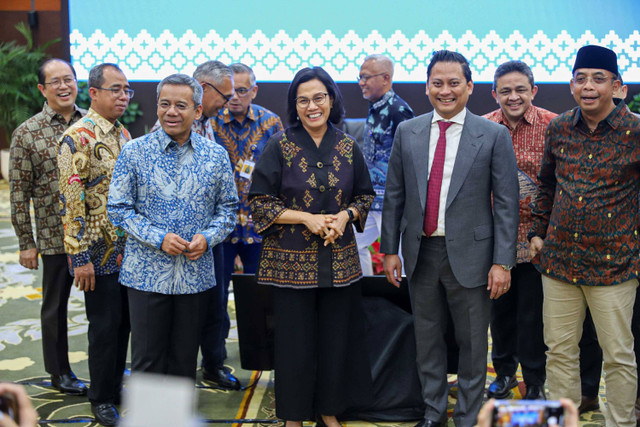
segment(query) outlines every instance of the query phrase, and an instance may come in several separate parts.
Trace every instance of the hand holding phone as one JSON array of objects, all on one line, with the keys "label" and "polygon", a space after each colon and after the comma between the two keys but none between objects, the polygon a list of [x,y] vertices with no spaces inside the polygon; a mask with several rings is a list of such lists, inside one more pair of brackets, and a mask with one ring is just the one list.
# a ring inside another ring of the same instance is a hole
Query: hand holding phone
[{"label": "hand holding phone", "polygon": [[[561,425],[565,427],[579,427],[579,416],[577,407],[570,399],[564,398],[557,399],[564,412],[564,424],[554,424],[557,425]],[[493,425],[500,425],[498,424],[494,424],[494,414],[498,400],[491,399],[485,403],[478,414],[476,427],[490,427]],[[540,403],[545,401],[536,401]],[[553,419],[547,421],[554,421]],[[549,423],[548,425],[553,425]]]},{"label": "hand holding phone", "polygon": [[503,427],[518,426],[523,427],[530,426],[549,427],[564,426],[564,409],[560,401],[546,400],[496,400],[494,405],[493,414],[493,426],[498,427]]},{"label": "hand holding phone", "polygon": [[17,384],[6,382],[0,382],[0,427],[34,427],[38,425],[38,415],[33,406],[23,386]]}]

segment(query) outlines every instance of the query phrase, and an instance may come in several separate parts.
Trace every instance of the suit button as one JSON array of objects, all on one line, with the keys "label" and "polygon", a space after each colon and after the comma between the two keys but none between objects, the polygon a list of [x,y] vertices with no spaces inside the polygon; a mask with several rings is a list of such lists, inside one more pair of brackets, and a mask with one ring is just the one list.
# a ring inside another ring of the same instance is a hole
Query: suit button
[{"label": "suit button", "polygon": [[320,184],[319,188],[318,188],[320,192],[324,192],[325,190],[325,186],[321,185]]},{"label": "suit button", "polygon": [[321,169],[321,167],[322,169],[324,165],[323,162],[319,161],[317,163],[317,167]]}]

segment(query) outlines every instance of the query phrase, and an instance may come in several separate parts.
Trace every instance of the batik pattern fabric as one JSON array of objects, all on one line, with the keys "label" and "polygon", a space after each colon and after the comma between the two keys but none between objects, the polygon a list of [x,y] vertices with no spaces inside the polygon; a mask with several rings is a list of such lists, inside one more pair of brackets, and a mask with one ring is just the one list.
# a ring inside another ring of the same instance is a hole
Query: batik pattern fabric
[{"label": "batik pattern fabric", "polygon": [[624,103],[620,103],[591,133],[578,107],[553,119],[547,129],[545,150],[539,175],[540,186],[533,210],[533,225],[528,238],[536,236],[545,239],[537,267],[541,273],[562,281],[578,285],[614,285],[636,278],[640,270],[639,213],[638,195],[640,190],[640,119],[626,110]]},{"label": "batik pattern fabric", "polygon": [[[60,138],[66,129],[86,114],[86,110],[75,107],[69,122],[61,115],[57,113],[45,102],[42,111],[25,121],[13,132],[11,141],[9,179],[10,186],[11,218],[21,251],[37,247],[39,254],[52,255],[65,253],[63,241],[64,233],[59,208],[59,190],[57,160]],[[34,239],[30,206],[33,201],[37,240]]]},{"label": "batik pattern fabric", "polygon": [[376,194],[371,207],[372,211],[382,211],[382,207],[389,159],[397,126],[403,121],[414,117],[414,113],[407,103],[395,94],[393,90],[389,90],[380,100],[370,104],[364,128],[363,143],[363,153],[370,175],[373,187]]},{"label": "batik pattern fabric", "polygon": [[539,182],[537,177],[544,152],[545,133],[549,123],[557,114],[541,108],[531,105],[514,129],[504,115],[502,109],[498,109],[482,117],[506,126],[510,133],[514,148],[518,169],[519,191],[519,225],[517,245],[517,263],[527,263],[531,261],[530,246],[527,235],[533,223],[532,208],[538,188]]},{"label": "batik pattern fabric", "polygon": [[283,130],[283,126],[279,117],[268,109],[261,106],[250,104],[244,123],[239,123],[226,107],[217,117],[210,120],[215,134],[215,140],[224,147],[229,155],[234,174],[239,200],[236,224],[234,230],[226,240],[232,243],[242,242],[246,244],[260,243],[263,238],[255,231],[248,198],[251,182],[250,175],[246,172],[251,169],[250,165],[255,164],[260,157],[268,140],[275,134]]},{"label": "batik pattern fabric", "polygon": [[[221,146],[193,132],[189,140],[180,147],[163,129],[130,141],[123,149],[116,164],[110,188],[108,208],[110,218],[113,223],[125,229],[128,234],[126,249],[119,280],[123,285],[142,291],[171,295],[200,293],[215,286],[212,247],[223,241],[234,227],[237,202],[237,194],[227,153]],[[196,234],[202,234],[206,239],[208,246],[203,255],[195,261],[189,260],[184,254],[170,255],[162,251],[162,243],[167,233],[173,233],[190,242]]]},{"label": "batik pattern fabric", "polygon": [[350,207],[358,211],[359,219],[354,225],[361,231],[374,196],[367,168],[359,148],[353,139],[330,124],[318,148],[303,126],[293,127],[277,134],[269,140],[254,172],[250,195],[250,203],[256,229],[263,236],[262,249],[257,275],[259,283],[290,288],[306,288],[346,286],[358,280],[362,275],[353,226],[347,225],[343,236],[325,247],[322,237],[312,233],[302,224],[283,225],[275,223],[284,210],[294,210],[318,214],[335,214]]},{"label": "batik pattern fabric", "polygon": [[73,275],[73,269],[92,262],[96,276],[107,275],[118,272],[125,245],[125,235],[123,230],[116,227],[109,221],[106,208],[109,186],[116,160],[124,144],[131,139],[130,134],[120,122],[111,123],[91,108],[88,114],[64,132],[57,157],[59,174],[60,200],[60,211],[64,228],[64,246],[70,260],[70,270]]}]

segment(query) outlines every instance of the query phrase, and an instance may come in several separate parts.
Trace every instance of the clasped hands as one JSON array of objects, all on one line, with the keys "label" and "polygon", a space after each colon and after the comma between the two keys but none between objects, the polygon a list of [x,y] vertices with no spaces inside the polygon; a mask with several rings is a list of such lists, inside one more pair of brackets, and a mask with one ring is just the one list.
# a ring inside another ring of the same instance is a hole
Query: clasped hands
[{"label": "clasped hands", "polygon": [[190,242],[182,238],[177,234],[169,232],[165,236],[162,242],[161,250],[170,255],[177,255],[182,254],[192,261],[199,259],[208,247],[207,239],[201,234],[195,234]]},{"label": "clasped hands", "polygon": [[338,238],[342,237],[346,226],[349,221],[349,214],[345,211],[341,211],[336,214],[315,214],[307,213],[303,222],[304,225],[313,233],[320,236],[324,239],[324,246],[334,243]]}]

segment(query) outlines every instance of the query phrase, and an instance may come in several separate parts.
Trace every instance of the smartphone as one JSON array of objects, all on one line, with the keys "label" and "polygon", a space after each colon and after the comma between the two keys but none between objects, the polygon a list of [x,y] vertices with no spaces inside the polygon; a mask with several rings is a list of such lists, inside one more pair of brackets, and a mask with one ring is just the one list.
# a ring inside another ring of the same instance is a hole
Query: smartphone
[{"label": "smartphone", "polygon": [[493,426],[507,427],[514,426],[524,427],[527,426],[564,426],[564,409],[559,401],[529,400],[496,400],[493,415]]},{"label": "smartphone", "polygon": [[14,394],[9,392],[4,393],[0,395],[0,411],[5,414],[6,414],[17,423],[19,423],[18,405],[17,400]]}]

